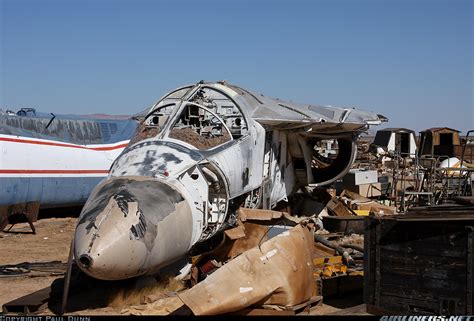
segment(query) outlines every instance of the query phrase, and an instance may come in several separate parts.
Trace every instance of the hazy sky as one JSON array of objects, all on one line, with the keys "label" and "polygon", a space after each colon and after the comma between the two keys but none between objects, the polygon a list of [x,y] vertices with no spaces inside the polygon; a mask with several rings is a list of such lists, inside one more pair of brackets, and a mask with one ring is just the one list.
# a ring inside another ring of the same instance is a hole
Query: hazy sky
[{"label": "hazy sky", "polygon": [[474,128],[473,85],[473,1],[467,0],[289,1],[200,1],[32,0],[0,0],[1,23],[0,108],[34,107],[41,111],[61,113],[88,113],[133,114],[149,106],[173,88],[202,80],[225,80],[270,96],[297,102],[356,107],[381,113],[391,119],[387,126],[412,128],[418,131],[429,127],[446,126],[465,131]]}]

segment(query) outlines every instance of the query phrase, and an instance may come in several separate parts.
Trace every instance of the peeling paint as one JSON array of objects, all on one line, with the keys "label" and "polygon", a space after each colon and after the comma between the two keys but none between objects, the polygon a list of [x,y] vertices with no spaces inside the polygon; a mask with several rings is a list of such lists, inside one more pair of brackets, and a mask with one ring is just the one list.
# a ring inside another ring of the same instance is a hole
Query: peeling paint
[{"label": "peeling paint", "polygon": [[[107,279],[136,276],[141,273],[150,273],[185,256],[193,246],[208,239],[234,223],[235,213],[229,211],[237,201],[241,203],[251,197],[251,202],[268,209],[294,192],[294,187],[306,183],[327,183],[342,173],[352,161],[352,148],[355,135],[381,119],[376,114],[338,108],[296,104],[266,97],[225,83],[199,83],[193,86],[184,87],[167,95],[150,109],[140,126],[161,128],[158,135],[145,135],[141,141],[130,144],[114,162],[108,178],[96,188],[83,209],[76,231],[76,238],[86,242],[92,238],[90,231],[107,231],[95,239],[91,252],[102,250],[112,253],[126,252],[128,262],[133,268],[124,267],[122,260],[115,262],[109,257],[109,275],[104,271],[98,271],[94,274]],[[270,266],[272,262],[278,262],[275,266],[285,266],[289,275],[298,280],[298,272],[305,271],[311,277],[309,266],[300,266],[294,257],[308,254],[294,246],[297,242],[307,242],[294,236],[300,233],[285,232],[266,247],[253,252],[259,264]],[[341,140],[341,155],[350,150],[349,156],[339,161],[340,165],[314,171],[313,158],[314,140],[329,137]],[[256,290],[252,287],[237,287],[242,302],[253,296],[263,298],[268,287],[263,286]],[[246,277],[257,277],[258,271],[253,269],[254,260],[246,262],[243,254],[241,268]],[[316,180],[314,173],[322,176],[327,169],[330,174],[327,180]],[[275,275],[274,291],[281,285]],[[116,243],[116,247],[103,241],[103,237]],[[113,235],[116,230],[122,231],[122,235]],[[295,164],[298,160],[303,164],[298,168]],[[178,128],[183,135],[175,136]],[[309,293],[295,293],[306,297]],[[286,244],[287,238],[295,244]],[[77,251],[82,251],[81,245],[77,245]],[[291,287],[289,301],[293,295]],[[179,93],[180,98],[172,98]],[[105,222],[113,227],[104,226]]]},{"label": "peeling paint", "polygon": [[133,239],[137,240],[142,238],[145,236],[146,228],[147,226],[145,217],[140,209],[139,208],[137,214],[139,217],[139,222],[131,227],[130,230],[130,237],[131,241]]},{"label": "peeling paint", "polygon": [[88,223],[86,230],[94,227],[96,216],[103,211],[111,198],[117,198],[124,213],[128,213],[127,202],[132,200],[136,201],[146,217],[152,224],[156,224],[168,215],[175,210],[175,204],[183,200],[183,197],[176,191],[167,185],[155,180],[137,180],[129,178],[114,178],[105,181],[96,187],[93,193],[84,207],[81,213],[78,225]]}]

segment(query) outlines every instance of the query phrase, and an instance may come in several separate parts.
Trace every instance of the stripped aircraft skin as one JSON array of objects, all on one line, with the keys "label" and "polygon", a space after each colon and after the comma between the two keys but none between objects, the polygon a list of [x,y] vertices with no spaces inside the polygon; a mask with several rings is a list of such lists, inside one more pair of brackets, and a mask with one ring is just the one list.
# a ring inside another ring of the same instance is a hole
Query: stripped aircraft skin
[{"label": "stripped aircraft skin", "polygon": [[83,205],[94,187],[108,175],[111,164],[127,145],[137,126],[137,122],[128,116],[90,115],[58,115],[36,112],[32,107],[16,112],[0,113],[0,206],[38,202],[42,208],[66,206]]},{"label": "stripped aircraft skin", "polygon": [[[371,126],[380,124],[384,117],[373,113],[353,109],[297,104],[267,97],[224,82],[200,83],[179,88],[167,94],[141,116],[141,122],[129,145],[112,164],[108,177],[94,189],[82,211],[75,232],[73,253],[77,264],[86,274],[98,279],[115,280],[156,273],[161,269],[186,256],[192,247],[213,237],[217,232],[232,226],[236,220],[236,209],[240,206],[269,209],[274,208],[278,202],[285,201],[302,186],[321,186],[329,184],[346,174],[355,159],[357,137]],[[336,139],[339,150],[335,157],[325,157],[318,152],[318,144],[325,139]]]}]

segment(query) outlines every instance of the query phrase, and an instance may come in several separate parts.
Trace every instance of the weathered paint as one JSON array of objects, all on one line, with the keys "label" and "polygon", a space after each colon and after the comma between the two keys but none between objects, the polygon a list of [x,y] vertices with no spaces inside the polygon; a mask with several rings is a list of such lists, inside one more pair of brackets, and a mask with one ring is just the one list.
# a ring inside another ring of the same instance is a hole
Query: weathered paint
[{"label": "weathered paint", "polygon": [[[186,252],[191,246],[193,218],[189,200],[175,186],[153,179],[146,179],[142,177],[128,177],[126,178],[112,178],[104,181],[96,187],[81,213],[75,234],[75,256],[78,264],[88,274],[97,278],[113,280],[154,272],[160,267],[181,257],[179,253]],[[119,259],[120,253],[129,253]],[[80,260],[86,258],[86,262]]]},{"label": "weathered paint", "polygon": [[24,177],[0,177],[0,189],[2,192],[1,201],[1,205],[13,204],[30,202],[32,200],[39,200],[44,204],[51,207],[55,206],[80,205],[85,203],[91,191],[104,177],[98,176],[83,177],[86,175],[71,177],[32,177],[33,175],[29,174]]},{"label": "weathered paint", "polygon": [[56,115],[52,121],[52,115],[34,114],[29,111],[28,116],[10,115],[0,115],[0,205],[15,204],[34,201],[39,202],[43,208],[56,206],[79,205],[84,203],[93,187],[107,176],[111,164],[127,145],[137,125],[135,120],[125,120],[103,119],[84,116]]},{"label": "weathered paint", "polygon": [[[353,140],[371,124],[380,123],[379,115],[348,109],[296,104],[273,99],[224,83],[201,83],[183,87],[166,95],[147,112],[142,114],[137,135],[112,165],[108,178],[94,190],[83,210],[75,235],[75,257],[80,267],[87,273],[97,278],[110,279],[127,278],[148,273],[155,273],[158,269],[183,257],[193,245],[210,237],[225,227],[234,213],[229,213],[229,203],[236,197],[254,195],[263,199],[263,206],[269,208],[295,191],[295,186],[314,182],[327,184],[339,177],[353,161]],[[351,142],[341,152],[341,163],[329,168],[331,175],[319,181],[314,175],[325,171],[313,171],[312,163],[313,151],[312,139],[329,138]],[[303,160],[304,181],[299,181],[295,171],[294,161]],[[192,140],[197,134],[200,140],[208,137],[219,144],[197,144]],[[170,135],[172,130],[182,130],[179,135]],[[223,133],[232,134],[225,137]]]},{"label": "weathered paint", "polygon": [[162,176],[166,177],[171,176],[176,176],[203,158],[199,153],[188,148],[177,144],[163,141],[142,141],[126,149],[117,159],[111,169],[111,176],[152,176],[150,177]]}]

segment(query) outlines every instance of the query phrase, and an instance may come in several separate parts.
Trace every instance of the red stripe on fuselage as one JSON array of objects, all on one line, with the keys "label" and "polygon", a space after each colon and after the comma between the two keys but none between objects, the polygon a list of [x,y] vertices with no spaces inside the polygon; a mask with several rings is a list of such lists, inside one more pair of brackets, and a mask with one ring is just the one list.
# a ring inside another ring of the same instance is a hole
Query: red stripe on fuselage
[{"label": "red stripe on fuselage", "polygon": [[33,170],[13,169],[0,169],[0,174],[107,174],[110,172],[107,170]]},{"label": "red stripe on fuselage", "polygon": [[87,147],[85,146],[68,144],[52,142],[36,141],[21,139],[12,138],[0,137],[0,141],[4,141],[18,143],[34,144],[41,145],[55,146],[62,147],[76,148],[83,149],[99,151],[102,151],[113,150],[126,147],[129,144],[121,144],[116,146],[102,147]]}]

